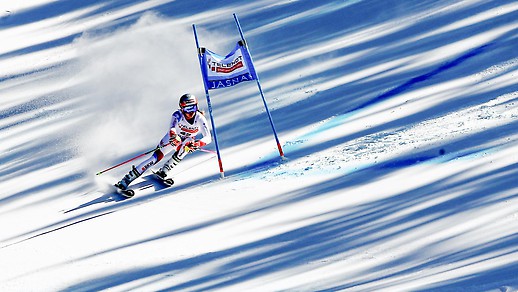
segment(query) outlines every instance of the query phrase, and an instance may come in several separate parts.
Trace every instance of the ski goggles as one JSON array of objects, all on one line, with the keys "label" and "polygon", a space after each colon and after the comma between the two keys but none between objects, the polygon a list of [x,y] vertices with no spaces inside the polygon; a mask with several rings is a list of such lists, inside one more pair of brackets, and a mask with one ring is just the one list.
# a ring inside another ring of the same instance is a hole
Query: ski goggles
[{"label": "ski goggles", "polygon": [[182,111],[186,113],[192,113],[197,111],[197,105],[192,105],[188,106],[182,107]]}]

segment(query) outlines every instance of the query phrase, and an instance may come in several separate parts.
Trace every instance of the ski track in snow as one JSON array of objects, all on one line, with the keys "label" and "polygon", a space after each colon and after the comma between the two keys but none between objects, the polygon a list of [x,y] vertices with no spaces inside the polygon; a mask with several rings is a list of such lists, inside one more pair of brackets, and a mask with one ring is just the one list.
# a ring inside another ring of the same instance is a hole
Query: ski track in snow
[{"label": "ski track in snow", "polygon": [[[466,136],[481,132],[488,128],[502,126],[512,123],[518,118],[518,91],[499,96],[487,102],[431,119],[403,128],[366,135],[346,143],[330,147],[326,150],[324,155],[316,156],[310,155],[291,164],[285,164],[267,172],[273,176],[319,174],[323,175],[334,174],[345,175],[356,170],[361,169],[410,153],[416,153],[422,150],[429,150],[427,156],[416,157],[406,163],[416,163],[432,159],[446,154],[451,159],[464,156],[464,153],[455,152],[450,154],[450,149],[444,146],[451,142]],[[322,122],[318,125],[313,127],[309,132],[298,139],[286,142],[285,147],[288,153],[303,145],[309,139],[326,131],[332,130],[336,127],[344,127],[349,119],[354,118],[354,114],[349,113],[342,116],[336,116]],[[493,66],[477,74],[475,78],[482,81],[503,71],[516,68],[518,62],[516,58],[505,63]],[[482,147],[480,155],[487,154],[489,150]],[[509,142],[517,137],[509,137],[500,144]],[[439,163],[445,159],[439,159]],[[393,162],[394,167],[398,163]],[[268,175],[262,178],[268,179]]]}]

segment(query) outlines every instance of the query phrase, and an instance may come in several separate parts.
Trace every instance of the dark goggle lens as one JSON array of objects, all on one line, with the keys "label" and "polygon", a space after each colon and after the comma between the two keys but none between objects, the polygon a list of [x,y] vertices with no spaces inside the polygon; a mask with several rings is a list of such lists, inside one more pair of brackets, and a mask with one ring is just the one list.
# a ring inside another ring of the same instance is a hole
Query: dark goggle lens
[{"label": "dark goggle lens", "polygon": [[197,105],[193,105],[189,106],[186,106],[182,108],[182,111],[188,113],[192,113],[197,111]]}]

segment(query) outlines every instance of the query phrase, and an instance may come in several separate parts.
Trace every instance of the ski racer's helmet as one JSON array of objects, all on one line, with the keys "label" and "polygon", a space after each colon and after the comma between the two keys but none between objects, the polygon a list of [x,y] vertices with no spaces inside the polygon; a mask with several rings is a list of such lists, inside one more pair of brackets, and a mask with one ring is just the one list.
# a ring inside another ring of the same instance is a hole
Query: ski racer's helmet
[{"label": "ski racer's helmet", "polygon": [[185,94],[180,97],[179,104],[180,108],[187,119],[190,119],[194,117],[198,109],[197,105],[198,103],[196,96],[192,94],[186,93],[188,94]]}]

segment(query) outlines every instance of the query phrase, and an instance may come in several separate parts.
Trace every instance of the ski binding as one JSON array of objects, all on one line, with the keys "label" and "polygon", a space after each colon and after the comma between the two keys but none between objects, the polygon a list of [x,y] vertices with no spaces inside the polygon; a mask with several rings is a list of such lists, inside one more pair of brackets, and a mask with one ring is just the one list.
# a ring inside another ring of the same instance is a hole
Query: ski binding
[{"label": "ski binding", "polygon": [[164,184],[168,186],[172,186],[174,184],[174,180],[171,178],[166,177],[164,178],[158,174],[159,173],[153,171],[154,177],[158,180]]},{"label": "ski binding", "polygon": [[118,193],[123,196],[127,198],[130,198],[134,196],[135,195],[135,191],[131,189],[123,189],[120,187],[116,185],[114,185],[116,189],[117,193]]}]

